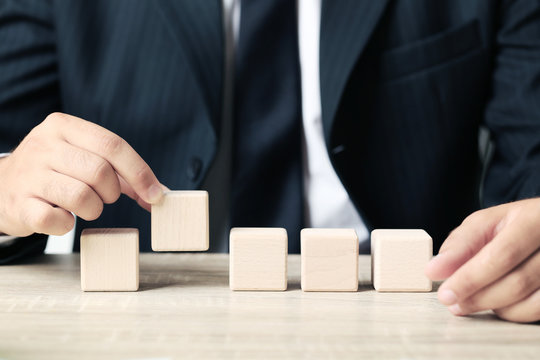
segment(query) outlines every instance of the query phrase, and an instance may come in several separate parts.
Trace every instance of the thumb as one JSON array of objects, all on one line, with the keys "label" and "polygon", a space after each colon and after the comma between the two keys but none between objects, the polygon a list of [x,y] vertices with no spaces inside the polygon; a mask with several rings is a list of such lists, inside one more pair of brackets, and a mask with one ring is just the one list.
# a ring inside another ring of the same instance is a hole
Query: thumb
[{"label": "thumb", "polygon": [[[150,204],[145,201],[140,197],[138,195],[135,191],[126,181],[123,177],[117,174],[121,189],[121,192],[137,202],[138,205],[143,208],[150,212],[151,210],[151,204]],[[170,191],[165,185],[161,184],[160,184],[164,192],[169,191]]]},{"label": "thumb", "polygon": [[501,205],[476,212],[467,217],[462,224],[452,231],[441,247],[438,255],[433,258],[426,266],[425,271],[426,276],[434,281],[443,280],[449,277],[494,238],[498,231],[502,228],[501,224],[504,222],[506,211],[505,205]]}]

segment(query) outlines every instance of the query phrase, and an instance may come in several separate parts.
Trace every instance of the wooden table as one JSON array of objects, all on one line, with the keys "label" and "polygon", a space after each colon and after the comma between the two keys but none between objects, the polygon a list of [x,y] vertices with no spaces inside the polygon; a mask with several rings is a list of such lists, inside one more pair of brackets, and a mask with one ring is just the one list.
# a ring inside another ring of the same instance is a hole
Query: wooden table
[{"label": "wooden table", "polygon": [[540,359],[540,326],[515,324],[499,320],[490,313],[461,318],[454,317],[436,300],[436,293],[375,293],[369,282],[369,257],[360,256],[361,287],[357,293],[302,293],[299,287],[300,261],[298,256],[289,256],[289,290],[285,292],[231,292],[228,287],[228,256],[208,254],[141,254],[141,290],[135,293],[84,293],[80,291],[79,255],[45,256],[36,262],[21,265],[0,267],[0,359],[105,359],[252,358],[350,358],[459,359],[477,358],[498,359]]}]

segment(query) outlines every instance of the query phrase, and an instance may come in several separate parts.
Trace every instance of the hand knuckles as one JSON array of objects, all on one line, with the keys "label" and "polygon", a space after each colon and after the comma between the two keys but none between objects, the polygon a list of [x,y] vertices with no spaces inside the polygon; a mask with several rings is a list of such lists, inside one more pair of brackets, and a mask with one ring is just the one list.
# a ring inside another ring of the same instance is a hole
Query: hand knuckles
[{"label": "hand knuckles", "polygon": [[95,219],[99,218],[102,212],[104,207],[102,202],[101,201],[97,201],[99,202],[96,202],[95,206],[89,208],[88,213],[85,217],[85,220],[90,221],[97,220]]},{"label": "hand knuckles", "polygon": [[63,234],[65,234],[70,231],[72,230],[75,225],[75,220],[74,216],[69,216],[63,224],[64,227]]},{"label": "hand knuckles", "polygon": [[48,232],[52,235],[57,235],[59,236],[64,235],[73,229],[75,222],[73,216],[66,216],[65,219],[59,220],[57,219],[54,227],[51,227],[50,231]]},{"label": "hand knuckles", "polygon": [[72,201],[73,203],[75,208],[80,208],[86,206],[93,196],[92,195],[92,191],[89,187],[85,185],[82,185],[77,187],[73,190]]},{"label": "hand knuckles", "polygon": [[93,174],[92,185],[98,185],[106,181],[110,175],[110,174],[112,170],[109,164],[109,163],[104,160],[99,160],[94,163],[92,167]]},{"label": "hand knuckles", "polygon": [[101,214],[103,210],[103,203],[97,194],[88,185],[82,185],[74,190],[73,201],[73,206],[76,211],[77,215],[88,221],[96,220]]},{"label": "hand knuckles", "polygon": [[142,186],[149,186],[152,180],[152,174],[150,169],[146,166],[139,169],[135,172],[134,179],[135,183]]},{"label": "hand knuckles", "polygon": [[50,126],[58,126],[63,124],[67,121],[68,117],[64,114],[60,112],[53,112],[46,117],[42,123],[43,125]]},{"label": "hand knuckles", "polygon": [[29,134],[24,140],[22,144],[22,148],[23,148],[33,155],[42,153],[44,150],[45,145],[43,140],[42,137],[36,134]]},{"label": "hand knuckles", "polygon": [[29,225],[38,232],[47,232],[54,224],[54,217],[51,211],[43,210],[45,211],[39,211],[32,214],[34,215],[29,215],[27,219]]},{"label": "hand knuckles", "polygon": [[50,201],[51,201],[55,198],[55,194],[57,193],[56,187],[59,186],[54,182],[46,182],[48,183],[41,184],[41,189],[39,193],[43,199]]},{"label": "hand knuckles", "polygon": [[31,221],[31,215],[30,211],[27,211],[30,209],[25,209],[19,213],[18,219],[22,225],[23,224],[26,227],[28,227],[34,230],[33,223],[33,221]]},{"label": "hand knuckles", "polygon": [[522,296],[523,294],[528,293],[531,289],[532,283],[532,279],[526,274],[521,272],[515,274],[511,276],[511,280],[512,284],[510,288],[512,293],[511,295],[514,297],[518,296]]},{"label": "hand knuckles", "polygon": [[492,261],[490,263],[498,267],[505,269],[510,269],[515,267],[520,260],[522,255],[521,249],[510,245],[505,246],[499,251],[492,251],[491,254]]},{"label": "hand knuckles", "polygon": [[124,140],[120,137],[116,135],[112,134],[109,134],[105,135],[101,135],[101,147],[106,154],[111,155],[117,154],[122,148],[124,144]]},{"label": "hand knuckles", "polygon": [[112,189],[111,187],[111,193],[110,198],[106,199],[108,200],[105,202],[109,204],[114,203],[120,198],[121,194],[121,190],[119,185],[115,185]]},{"label": "hand knuckles", "polygon": [[463,221],[463,225],[469,225],[484,221],[484,212],[482,211],[477,211],[467,216]]},{"label": "hand knuckles", "polygon": [[491,246],[483,249],[479,259],[479,263],[484,271],[484,273],[499,273],[503,269],[513,268],[515,265],[516,257],[517,255],[515,250],[510,246],[505,246],[502,248]]},{"label": "hand knuckles", "polygon": [[94,166],[93,174],[93,178],[90,185],[91,185],[95,188],[99,187],[100,191],[99,193],[105,203],[112,203],[116,202],[121,195],[121,189],[113,169],[107,161],[103,160]]},{"label": "hand knuckles", "polygon": [[465,257],[465,258],[469,259],[473,257],[476,253],[476,249],[474,248],[473,244],[467,243],[464,247],[463,253]]},{"label": "hand knuckles", "polygon": [[83,150],[79,151],[74,151],[70,148],[71,149],[67,149],[66,161],[68,162],[68,165],[72,166],[73,164],[77,166],[78,167],[85,167],[90,166],[92,165],[90,155],[91,154]]}]

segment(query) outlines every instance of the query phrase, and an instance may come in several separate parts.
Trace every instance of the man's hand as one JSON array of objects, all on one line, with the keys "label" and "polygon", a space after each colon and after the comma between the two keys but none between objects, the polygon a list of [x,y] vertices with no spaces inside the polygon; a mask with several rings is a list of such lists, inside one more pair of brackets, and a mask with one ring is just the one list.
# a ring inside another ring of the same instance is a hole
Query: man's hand
[{"label": "man's hand", "polygon": [[531,322],[540,320],[540,197],[502,205],[475,212],[464,220],[462,224],[451,233],[442,246],[438,255],[426,267],[426,275],[433,280],[447,279],[440,287],[438,291],[439,300],[455,315],[466,315],[479,311],[491,309],[500,317],[507,320],[519,322]]},{"label": "man's hand", "polygon": [[149,204],[159,201],[162,195],[162,186],[150,168],[128,143],[113,133],[93,123],[65,114],[55,113],[50,115],[39,125],[32,130],[10,156],[0,160],[0,232],[17,236],[27,236],[35,232],[56,235],[64,234],[74,227],[73,213],[86,220],[94,220],[100,216],[104,203],[114,203],[123,192],[138,202],[143,207],[149,210]]}]

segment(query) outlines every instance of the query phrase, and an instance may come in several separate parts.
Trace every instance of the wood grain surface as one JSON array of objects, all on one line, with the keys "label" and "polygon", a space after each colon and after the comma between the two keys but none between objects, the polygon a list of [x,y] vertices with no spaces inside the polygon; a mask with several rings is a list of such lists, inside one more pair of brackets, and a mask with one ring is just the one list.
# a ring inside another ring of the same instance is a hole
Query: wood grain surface
[{"label": "wood grain surface", "polygon": [[207,191],[167,191],[160,202],[152,205],[151,216],[151,243],[153,251],[206,251],[209,247],[209,196]]},{"label": "wood grain surface", "polygon": [[427,264],[432,258],[433,251],[432,238],[425,230],[419,229],[376,229],[371,232],[372,277],[374,288],[378,291],[382,291],[427,292],[432,291],[432,281],[424,274],[424,270]]},{"label": "wood grain surface", "polygon": [[0,267],[0,359],[129,359],[238,358],[243,359],[270,358],[463,359],[538,359],[540,352],[540,328],[539,324],[521,325],[498,320],[491,312],[460,318],[454,317],[437,301],[435,293],[376,293],[369,282],[370,258],[362,255],[359,260],[360,284],[358,293],[308,293],[300,291],[300,257],[295,255],[289,256],[289,286],[286,292],[233,292],[228,287],[228,256],[211,254],[140,254],[140,291],[132,293],[85,293],[80,290],[79,255],[46,256],[33,263]]},{"label": "wood grain surface", "polygon": [[80,238],[81,262],[81,289],[84,291],[134,291],[138,290],[139,284],[139,233],[138,229],[132,228],[92,228],[83,230]]},{"label": "wood grain surface", "polygon": [[246,290],[251,291],[256,290],[279,291],[283,291],[287,289],[287,268],[288,240],[287,231],[283,228],[232,228],[230,232],[230,242],[229,251],[230,255],[229,278],[229,283],[231,290]]},{"label": "wood grain surface", "polygon": [[359,282],[358,273],[358,259],[359,247],[358,238],[354,229],[334,229],[306,228],[301,231],[301,289],[304,291],[357,291]]}]

